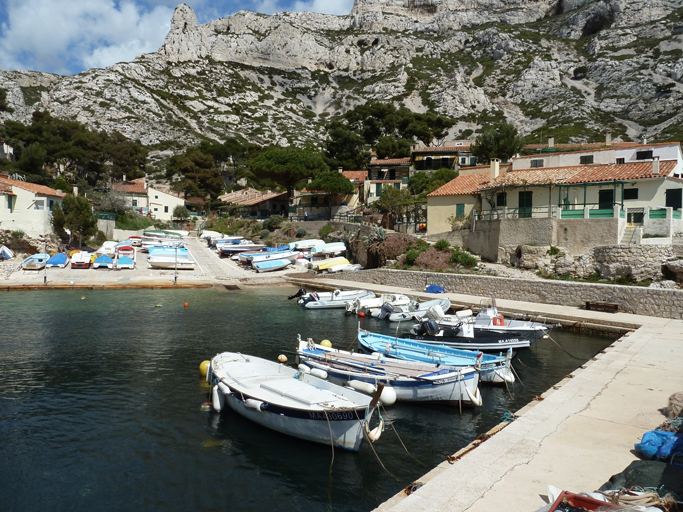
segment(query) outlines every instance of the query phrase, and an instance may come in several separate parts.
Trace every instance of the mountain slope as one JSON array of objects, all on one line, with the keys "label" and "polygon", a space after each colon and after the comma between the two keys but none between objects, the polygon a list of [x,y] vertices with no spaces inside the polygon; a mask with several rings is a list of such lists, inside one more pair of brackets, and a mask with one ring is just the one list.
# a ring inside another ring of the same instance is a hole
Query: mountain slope
[{"label": "mountain slope", "polygon": [[204,137],[220,140],[233,135],[262,144],[320,143],[328,118],[369,100],[390,101],[421,112],[430,108],[458,119],[452,137],[467,136],[483,124],[507,117],[526,135],[554,134],[558,141],[599,137],[609,127],[615,136],[630,139],[683,138],[683,84],[683,9],[678,2],[663,0],[547,0],[357,0],[349,16],[335,16],[307,13],[284,13],[268,16],[246,11],[199,26],[192,9],[183,4],[176,9],[165,43],[156,53],[141,55],[133,61],[66,77],[34,72],[0,71],[0,87],[8,91],[8,102],[16,111],[6,117],[28,123],[34,109],[47,109],[56,116],[74,118],[96,129],[115,130],[150,145],[173,141],[192,143]]}]

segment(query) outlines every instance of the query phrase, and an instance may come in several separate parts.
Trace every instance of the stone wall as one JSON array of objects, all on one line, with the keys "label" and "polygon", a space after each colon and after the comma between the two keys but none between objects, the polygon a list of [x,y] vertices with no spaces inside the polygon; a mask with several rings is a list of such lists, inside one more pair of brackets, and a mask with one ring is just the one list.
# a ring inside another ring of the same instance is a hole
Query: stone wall
[{"label": "stone wall", "polygon": [[370,283],[419,290],[430,284],[442,285],[449,292],[504,299],[579,307],[585,306],[585,302],[589,300],[607,301],[619,303],[621,312],[667,318],[683,319],[683,291],[679,290],[651,288],[544,280],[531,280],[484,276],[391,270],[387,269],[375,269],[349,273],[342,273],[326,276],[326,278]]},{"label": "stone wall", "polygon": [[656,279],[662,276],[661,267],[667,261],[676,257],[670,245],[634,245],[632,246],[613,246],[597,247],[593,250],[594,268],[604,277],[610,279],[622,277],[629,277],[637,282],[647,279]]}]

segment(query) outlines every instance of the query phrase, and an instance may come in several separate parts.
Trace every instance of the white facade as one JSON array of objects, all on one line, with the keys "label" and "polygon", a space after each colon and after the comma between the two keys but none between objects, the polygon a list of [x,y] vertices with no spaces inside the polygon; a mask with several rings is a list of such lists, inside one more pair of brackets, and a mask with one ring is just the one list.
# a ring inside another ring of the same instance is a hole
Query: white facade
[{"label": "white facade", "polygon": [[[14,180],[0,180],[0,230],[22,231],[32,237],[53,233],[51,222],[53,207],[57,204],[61,204],[63,195],[61,192],[55,191],[53,196],[48,187],[37,186],[33,184],[21,182],[14,182]],[[31,188],[41,190],[35,193]]]},{"label": "white facade", "polygon": [[185,200],[176,196],[151,187],[150,186],[147,190],[148,197],[147,197],[150,213],[153,218],[165,221],[169,221],[172,220],[174,209],[178,206],[185,206]]}]

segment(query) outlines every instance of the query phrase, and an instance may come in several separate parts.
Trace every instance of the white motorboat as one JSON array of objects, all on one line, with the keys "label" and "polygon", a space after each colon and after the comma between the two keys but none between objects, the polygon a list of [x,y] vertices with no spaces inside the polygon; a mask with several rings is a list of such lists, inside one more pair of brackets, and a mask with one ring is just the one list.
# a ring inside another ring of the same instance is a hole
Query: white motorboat
[{"label": "white motorboat", "polygon": [[335,242],[329,243],[312,247],[310,251],[312,256],[323,256],[330,255],[335,256],[340,255],[346,251],[346,246],[344,242]]},{"label": "white motorboat", "polygon": [[113,241],[105,241],[101,247],[94,253],[98,255],[106,255],[112,258],[115,257],[115,248],[119,242]]},{"label": "white motorboat", "polygon": [[247,261],[253,265],[254,263],[266,261],[271,260],[288,260],[292,262],[298,258],[301,253],[298,251],[281,251],[277,252],[273,252],[253,254],[247,256]]},{"label": "white motorboat", "polygon": [[408,320],[418,320],[425,316],[431,307],[439,306],[440,311],[448,311],[451,306],[450,300],[445,298],[435,299],[424,302],[411,301],[408,305],[395,305],[388,303],[384,304],[378,309],[374,310],[371,314],[372,317],[383,319],[388,319],[389,321],[396,322]]},{"label": "white motorboat", "polygon": [[325,245],[325,241],[318,239],[308,239],[306,240],[296,241],[289,244],[290,250],[310,250],[314,247],[318,246]]},{"label": "white motorboat", "polygon": [[298,371],[288,366],[256,357],[226,351],[211,359],[206,379],[212,384],[212,403],[215,410],[220,411],[226,406],[248,419],[273,430],[302,439],[358,452],[365,435],[374,440],[380,436],[382,424],[370,432],[369,423],[380,397],[372,398],[356,391],[339,386],[309,373]]},{"label": "white motorboat", "polygon": [[180,256],[177,257],[169,255],[153,255],[148,258],[148,263],[152,268],[163,269],[193,270],[197,262],[188,255]]},{"label": "white motorboat", "polygon": [[373,292],[365,290],[334,290],[330,292],[313,292],[309,293],[302,287],[297,293],[287,298],[290,300],[294,298],[298,298],[298,304],[308,309],[345,308],[347,303],[356,299],[360,299],[371,298],[375,296]]},{"label": "white motorboat", "polygon": [[350,387],[358,391],[375,395],[380,384],[384,385],[380,398],[384,405],[392,405],[394,401],[425,402],[441,402],[456,405],[460,404],[482,406],[482,399],[478,389],[479,375],[478,370],[473,367],[450,368],[428,363],[390,358],[376,352],[371,355],[335,349],[316,344],[310,338],[303,342],[299,336],[297,353],[302,364],[298,367],[306,371],[315,368],[326,372],[328,380],[337,384]]},{"label": "white motorboat", "polygon": [[157,247],[185,247],[185,243],[182,239],[178,238],[146,237],[142,239],[141,246],[141,252],[148,252],[150,248]]},{"label": "white motorboat", "polygon": [[377,297],[361,299],[356,299],[346,304],[346,310],[348,313],[363,314],[363,316],[371,314],[375,310],[381,308],[383,304],[388,303],[395,307],[396,306],[402,306],[410,304],[411,300],[409,297],[403,294],[391,293],[393,294],[383,294]]}]

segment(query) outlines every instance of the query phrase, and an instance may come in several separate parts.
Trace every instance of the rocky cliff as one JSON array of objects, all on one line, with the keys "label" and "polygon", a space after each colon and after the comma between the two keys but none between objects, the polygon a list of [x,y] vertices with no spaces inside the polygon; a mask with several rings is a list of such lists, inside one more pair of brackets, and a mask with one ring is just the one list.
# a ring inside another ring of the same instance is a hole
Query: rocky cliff
[{"label": "rocky cliff", "polygon": [[321,141],[324,125],[330,117],[369,100],[389,101],[421,112],[430,109],[458,118],[452,137],[467,137],[484,123],[507,118],[526,134],[554,134],[558,142],[595,138],[608,126],[618,139],[683,139],[683,8],[678,0],[358,0],[347,17],[306,13],[282,13],[270,16],[244,11],[200,26],[190,6],[179,5],[163,46],[155,53],[138,56],[134,61],[66,77],[26,71],[0,71],[0,87],[8,91],[8,103],[16,110],[6,117],[28,123],[34,109],[47,109],[56,116],[76,119],[96,129],[115,130],[151,145],[173,140],[189,143],[204,137],[220,140],[233,135],[261,143],[296,144]]}]

